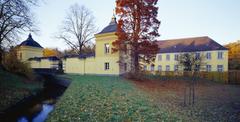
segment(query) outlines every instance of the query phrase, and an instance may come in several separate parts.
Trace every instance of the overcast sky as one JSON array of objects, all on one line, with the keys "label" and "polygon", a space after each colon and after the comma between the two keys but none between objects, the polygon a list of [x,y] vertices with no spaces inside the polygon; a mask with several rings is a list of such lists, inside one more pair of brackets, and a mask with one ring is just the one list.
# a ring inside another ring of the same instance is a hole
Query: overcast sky
[{"label": "overcast sky", "polygon": [[[208,36],[216,41],[221,44],[226,44],[233,41],[240,40],[240,0],[159,0],[158,4],[159,10],[158,18],[161,22],[161,25],[159,29],[161,36],[159,39],[169,39],[182,38],[204,36]],[[34,13],[36,17],[37,23],[40,30],[39,35],[32,34],[35,41],[39,42],[43,47],[58,48],[62,50],[68,48],[64,42],[55,38],[61,25],[66,13],[71,5],[75,3],[86,6],[87,8],[91,10],[96,19],[96,25],[99,31],[109,24],[111,19],[115,5],[115,0],[50,0],[46,0],[38,7],[34,7]],[[25,33],[27,34],[23,35],[21,41],[25,40],[29,34]]]}]

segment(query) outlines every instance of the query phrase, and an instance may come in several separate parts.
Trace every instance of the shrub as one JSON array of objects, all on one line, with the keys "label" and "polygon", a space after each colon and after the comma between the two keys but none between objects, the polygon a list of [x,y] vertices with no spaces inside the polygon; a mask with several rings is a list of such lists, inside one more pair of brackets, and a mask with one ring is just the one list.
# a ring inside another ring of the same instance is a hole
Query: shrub
[{"label": "shrub", "polygon": [[130,72],[124,74],[123,76],[128,79],[130,79],[138,81],[142,81],[146,80],[145,73],[146,72],[139,71],[138,73],[134,73]]},{"label": "shrub", "polygon": [[17,54],[15,49],[11,49],[10,51],[5,54],[3,62],[3,65],[6,70],[13,73],[23,76],[29,79],[33,79],[33,72],[31,68],[29,63],[25,62],[21,62],[17,57]]},{"label": "shrub", "polygon": [[[229,75],[228,77],[228,72],[206,72],[202,71],[200,72],[195,72],[194,78],[198,79],[202,79],[206,80],[213,81],[221,83],[228,83],[229,79],[228,81]],[[162,71],[158,71],[154,74],[164,80],[181,79],[185,79],[189,80],[189,78],[192,79],[193,77],[193,76],[192,72],[187,71],[181,72],[182,71],[177,72],[169,71],[171,72]],[[151,75],[149,74],[155,75],[152,73],[145,73],[145,75]],[[231,77],[235,77],[237,76],[233,76]],[[233,74],[232,72],[231,74]]]}]

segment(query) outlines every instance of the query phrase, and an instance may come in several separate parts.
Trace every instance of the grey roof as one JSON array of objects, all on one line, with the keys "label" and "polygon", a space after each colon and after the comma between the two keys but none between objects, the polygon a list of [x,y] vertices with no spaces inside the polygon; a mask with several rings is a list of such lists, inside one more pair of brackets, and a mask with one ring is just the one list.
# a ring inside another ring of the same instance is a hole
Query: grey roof
[{"label": "grey roof", "polygon": [[33,40],[32,36],[30,33],[26,41],[24,41],[19,45],[22,46],[28,46],[40,48],[43,48],[40,44]]},{"label": "grey roof", "polygon": [[67,58],[77,58],[82,59],[86,58],[95,57],[95,53],[90,53],[86,54],[82,54],[78,55],[80,54],[72,55],[68,55],[64,56],[65,60]]},{"label": "grey roof", "polygon": [[51,56],[47,57],[36,57],[27,59],[30,61],[34,61],[32,60],[37,61],[41,61],[43,59],[47,59],[51,61],[59,61],[60,59],[58,57],[54,56]]},{"label": "grey roof", "polygon": [[102,34],[107,33],[116,32],[117,30],[117,23],[116,18],[117,17],[113,16],[111,21],[107,27],[106,27],[99,33],[97,34]]},{"label": "grey roof", "polygon": [[212,39],[206,36],[202,37],[197,37],[189,38],[177,39],[165,40],[159,41],[157,42],[159,49],[160,47],[159,53],[166,53],[183,52],[189,52],[204,51],[221,50],[226,50],[228,49],[224,47]]}]

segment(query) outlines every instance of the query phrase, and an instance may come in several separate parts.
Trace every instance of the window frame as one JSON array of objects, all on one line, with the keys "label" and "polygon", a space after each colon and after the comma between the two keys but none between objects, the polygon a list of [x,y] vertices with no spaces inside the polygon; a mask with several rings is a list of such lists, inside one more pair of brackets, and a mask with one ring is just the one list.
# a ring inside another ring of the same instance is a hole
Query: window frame
[{"label": "window frame", "polygon": [[166,61],[170,61],[170,54],[166,54]]},{"label": "window frame", "polygon": [[104,64],[104,68],[105,70],[109,70],[110,68],[110,63],[109,62],[105,62]]},{"label": "window frame", "polygon": [[179,60],[179,55],[178,54],[174,54],[174,60],[177,61]]},{"label": "window frame", "polygon": [[170,71],[170,65],[166,65],[166,71]]},{"label": "window frame", "polygon": [[[217,65],[217,71],[219,72],[223,72],[224,70],[224,66],[223,65]],[[221,68],[219,67],[221,66]]]},{"label": "window frame", "polygon": [[162,54],[158,55],[158,61],[162,61],[162,55],[160,55]]},{"label": "window frame", "polygon": [[155,65],[152,64],[150,67],[150,71],[154,71],[155,69]]},{"label": "window frame", "polygon": [[206,70],[207,72],[211,72],[212,70],[212,66],[210,65],[206,65]]},{"label": "window frame", "polygon": [[[223,52],[221,51],[219,51],[217,55],[217,59],[220,60],[224,59],[223,58]],[[222,56],[219,55],[220,53],[221,55]]]},{"label": "window frame", "polygon": [[127,63],[124,63],[124,71],[127,71]]},{"label": "window frame", "polygon": [[201,68],[201,65],[198,64],[194,66],[194,71],[195,71],[199,72]]},{"label": "window frame", "polygon": [[158,71],[162,71],[162,65],[158,65]]},{"label": "window frame", "polygon": [[110,52],[110,44],[109,43],[105,43],[104,46],[104,50],[105,54],[109,54]]},{"label": "window frame", "polygon": [[207,60],[211,60],[212,56],[211,58],[211,52],[207,52],[206,54],[206,58]]},{"label": "window frame", "polygon": [[19,57],[21,61],[22,59],[22,52],[20,52]]},{"label": "window frame", "polygon": [[179,70],[179,66],[178,65],[174,65],[174,71],[178,71]]},{"label": "window frame", "polygon": [[143,70],[146,71],[147,71],[147,65],[144,65]]},{"label": "window frame", "polygon": [[195,55],[195,59],[200,59],[200,54],[201,56],[200,52],[196,52]]}]

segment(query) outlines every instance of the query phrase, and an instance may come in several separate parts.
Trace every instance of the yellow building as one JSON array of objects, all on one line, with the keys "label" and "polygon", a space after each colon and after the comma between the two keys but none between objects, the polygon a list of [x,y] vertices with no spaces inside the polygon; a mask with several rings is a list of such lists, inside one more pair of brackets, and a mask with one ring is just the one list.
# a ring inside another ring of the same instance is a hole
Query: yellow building
[{"label": "yellow building", "polygon": [[23,41],[18,47],[18,51],[16,52],[18,52],[17,56],[18,54],[18,59],[19,59],[24,62],[28,61],[29,58],[38,57],[42,57],[43,55],[43,48],[40,44],[33,40],[32,36],[30,33],[26,41]]},{"label": "yellow building", "polygon": [[31,67],[31,68],[36,69],[59,69],[59,64],[60,66],[59,62],[60,64],[60,59],[55,56],[50,56],[52,57],[39,57],[29,58],[28,62],[29,60]]},{"label": "yellow building", "polygon": [[18,44],[17,53],[18,59],[22,61],[22,62],[26,62],[30,63],[30,66],[35,69],[51,69],[49,68],[58,69],[59,67],[59,65],[60,59],[54,56],[48,57],[43,57],[43,47],[33,39],[31,34],[30,33],[26,41],[23,41],[19,46]]},{"label": "yellow building", "polygon": [[113,47],[112,44],[117,38],[116,34],[117,26],[116,18],[113,16],[111,21],[108,26],[103,29],[100,33],[96,34],[95,33],[96,42],[96,46],[95,53],[93,54],[80,55],[66,56],[63,62],[63,66],[65,74],[66,73],[89,74],[106,75],[119,75],[125,73],[126,68],[124,71],[122,67],[119,62],[120,56],[119,52],[113,53],[112,52],[111,48]]},{"label": "yellow building", "polygon": [[206,71],[228,71],[228,52],[227,48],[224,47],[208,37],[196,37],[194,38],[188,38],[180,39],[166,40],[160,41],[158,42],[159,48],[160,49],[158,54],[157,55],[154,63],[150,65],[146,65],[145,64],[144,69],[150,71],[176,71],[180,70],[178,60],[180,54],[189,53],[194,53],[196,57],[197,56],[204,56],[203,60],[204,64],[203,68],[199,70]]},{"label": "yellow building", "polygon": [[[224,47],[208,37],[196,37],[194,38],[189,38],[169,40],[158,41],[159,48],[159,52],[156,56],[155,60],[153,64],[145,65],[143,69],[150,71],[180,71],[178,60],[180,54],[189,53],[193,53],[197,56],[204,55],[204,65],[202,70],[209,71],[228,71],[228,50]],[[91,54],[73,55],[65,56],[63,60],[63,69],[65,73],[85,74],[108,75],[120,75],[129,72],[130,68],[129,64],[125,63],[124,61],[131,59],[127,54],[118,52],[112,53],[112,44],[117,38],[116,34],[117,26],[116,18],[112,16],[112,19],[108,26],[104,28],[101,32],[95,35],[96,42],[96,46],[95,53]],[[32,38],[31,33],[27,40],[23,42],[19,45],[18,56],[20,60],[29,62],[32,68],[54,68],[58,69],[59,64],[60,60],[56,57],[43,57],[43,48],[36,42]]]},{"label": "yellow building", "polygon": [[[189,38],[159,41],[157,42],[159,46],[159,52],[156,56],[156,60],[153,64],[145,65],[143,69],[150,71],[175,71],[180,70],[179,65],[177,58],[178,58],[180,54],[187,53],[194,53],[197,55],[202,55],[205,57],[204,61],[204,65],[202,70],[211,71],[228,71],[228,50],[224,47],[208,37],[197,37],[193,38]],[[115,33],[117,28],[117,24],[115,16],[113,17],[112,20],[108,26],[104,28],[101,32],[95,35],[96,41],[96,45],[95,54],[79,55],[71,56],[67,56],[63,62],[63,65],[65,73],[91,74],[108,75],[120,75],[130,70],[129,64],[124,63],[120,63],[120,58],[129,59],[124,53],[111,53],[112,44],[117,38]]]}]

